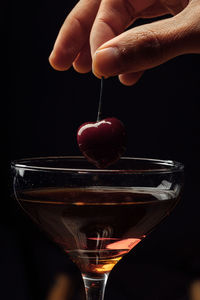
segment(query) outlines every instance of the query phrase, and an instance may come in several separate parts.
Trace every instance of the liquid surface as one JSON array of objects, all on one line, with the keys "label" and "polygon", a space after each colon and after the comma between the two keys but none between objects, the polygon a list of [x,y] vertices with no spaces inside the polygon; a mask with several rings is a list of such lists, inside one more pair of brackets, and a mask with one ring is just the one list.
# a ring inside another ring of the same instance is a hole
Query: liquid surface
[{"label": "liquid surface", "polygon": [[62,246],[72,259],[79,267],[82,273],[98,277],[101,274],[109,272],[120,259],[140,242],[162,219],[168,215],[178,201],[172,193],[156,189],[150,189],[112,188],[94,187],[92,188],[52,188],[29,190],[18,193],[19,202],[24,209],[44,231],[48,233],[55,242]]}]

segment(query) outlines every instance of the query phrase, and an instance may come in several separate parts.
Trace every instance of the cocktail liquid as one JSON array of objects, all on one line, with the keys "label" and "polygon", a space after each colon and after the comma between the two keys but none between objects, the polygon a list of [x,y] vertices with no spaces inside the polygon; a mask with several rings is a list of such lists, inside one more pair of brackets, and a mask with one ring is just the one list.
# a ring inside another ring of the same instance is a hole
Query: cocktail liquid
[{"label": "cocktail liquid", "polygon": [[29,190],[23,191],[18,193],[18,199],[21,205],[24,209],[44,231],[48,233],[55,242],[62,246],[72,259],[79,267],[83,274],[95,276],[109,272],[120,259],[134,247],[164,218],[168,215],[178,201],[173,192],[165,191],[164,189],[142,188],[135,189],[131,188],[100,187],[75,188],[50,188]]}]

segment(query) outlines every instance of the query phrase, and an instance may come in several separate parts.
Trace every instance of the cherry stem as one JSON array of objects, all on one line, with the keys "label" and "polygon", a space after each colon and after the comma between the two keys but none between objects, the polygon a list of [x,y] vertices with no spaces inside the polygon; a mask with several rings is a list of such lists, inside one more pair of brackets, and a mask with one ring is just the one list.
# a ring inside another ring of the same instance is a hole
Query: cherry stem
[{"label": "cherry stem", "polygon": [[99,102],[98,111],[97,118],[97,122],[99,122],[101,118],[102,112],[102,100],[103,86],[103,76],[101,79],[100,93]]}]

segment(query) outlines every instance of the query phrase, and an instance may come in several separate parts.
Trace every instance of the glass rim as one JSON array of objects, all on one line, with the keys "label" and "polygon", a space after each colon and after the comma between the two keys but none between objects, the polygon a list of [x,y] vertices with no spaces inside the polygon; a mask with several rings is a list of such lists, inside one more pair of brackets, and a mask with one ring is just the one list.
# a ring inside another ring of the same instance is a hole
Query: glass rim
[{"label": "glass rim", "polygon": [[123,168],[113,169],[108,169],[76,168],[61,167],[49,166],[44,166],[34,165],[33,161],[57,160],[62,159],[69,160],[73,160],[75,159],[80,160],[84,160],[87,162],[86,158],[83,156],[45,156],[43,157],[34,157],[15,160],[11,161],[11,167],[17,169],[32,170],[39,171],[58,172],[58,171],[62,172],[85,173],[90,173],[121,174],[119,173],[127,174],[125,173],[132,174],[151,174],[168,173],[183,172],[185,166],[181,163],[173,160],[167,160],[151,158],[127,157],[121,157],[119,161],[138,161],[147,163],[151,163],[159,166],[159,168],[135,169],[127,169]]}]

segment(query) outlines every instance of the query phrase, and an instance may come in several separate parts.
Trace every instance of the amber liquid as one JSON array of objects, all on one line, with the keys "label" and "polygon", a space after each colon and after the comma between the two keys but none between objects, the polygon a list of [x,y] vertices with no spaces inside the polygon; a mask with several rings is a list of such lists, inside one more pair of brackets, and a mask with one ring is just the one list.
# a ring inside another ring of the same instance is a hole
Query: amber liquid
[{"label": "amber liquid", "polygon": [[62,246],[72,259],[79,267],[82,273],[98,277],[101,274],[108,273],[121,258],[138,244],[162,219],[168,215],[175,205],[178,199],[172,193],[157,189],[143,189],[96,187],[86,188],[54,188],[39,189],[24,191],[19,193],[19,202],[24,209],[34,220],[44,230],[52,237],[55,242]]}]

